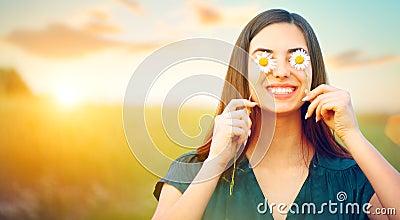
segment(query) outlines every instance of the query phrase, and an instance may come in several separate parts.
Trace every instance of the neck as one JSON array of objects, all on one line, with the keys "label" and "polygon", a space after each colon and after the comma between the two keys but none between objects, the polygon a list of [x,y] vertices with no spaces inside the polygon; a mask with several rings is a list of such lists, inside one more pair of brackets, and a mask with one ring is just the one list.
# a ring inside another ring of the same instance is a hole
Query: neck
[{"label": "neck", "polygon": [[313,150],[311,146],[303,135],[302,128],[302,124],[300,110],[295,112],[282,114],[276,114],[276,119],[275,124],[271,123],[271,113],[264,111],[262,113],[262,125],[260,133],[260,137],[258,138],[258,142],[253,149],[249,149],[247,153],[251,158],[252,166],[257,164],[261,166],[288,168],[287,167],[308,163],[313,154]]}]

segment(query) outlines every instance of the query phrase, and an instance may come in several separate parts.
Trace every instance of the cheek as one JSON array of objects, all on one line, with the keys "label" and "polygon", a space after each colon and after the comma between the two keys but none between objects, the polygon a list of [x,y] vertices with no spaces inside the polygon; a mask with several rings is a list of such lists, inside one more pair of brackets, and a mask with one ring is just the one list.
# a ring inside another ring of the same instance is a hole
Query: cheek
[{"label": "cheek", "polygon": [[308,67],[304,70],[297,70],[293,69],[292,72],[295,76],[303,85],[306,84],[308,85],[303,87],[307,87],[310,88],[313,76],[312,69],[311,67]]},{"label": "cheek", "polygon": [[258,97],[259,93],[262,93],[264,89],[264,85],[266,80],[266,78],[265,74],[259,71],[251,73],[250,72],[248,78],[250,85],[250,89],[252,94],[256,93]]},{"label": "cheek", "polygon": [[308,89],[312,88],[311,87],[311,85],[313,77],[313,72],[311,67],[307,67],[309,68],[306,68],[307,75],[308,85]]},{"label": "cheek", "polygon": [[251,100],[256,102],[259,103],[261,108],[266,110],[273,111],[275,107],[274,100],[273,96],[267,92],[265,86],[270,83],[268,83],[264,73],[258,72],[259,73],[252,72],[254,73],[249,73],[249,77],[248,78],[250,85],[251,96]]},{"label": "cheek", "polygon": [[[248,80],[250,85],[249,85],[251,93],[259,92],[259,88],[263,83],[263,82],[265,79],[265,75],[260,71],[258,66],[252,66],[252,63],[248,68]],[[251,61],[249,60],[249,62],[253,62]]]},{"label": "cheek", "polygon": [[260,74],[253,73],[249,73],[248,79],[250,86],[249,84],[250,91],[253,101],[259,102],[258,95],[258,94],[260,91],[260,87],[262,80],[259,78],[261,78]]},{"label": "cheek", "polygon": [[262,82],[261,76],[262,78],[262,73],[250,72],[248,76],[248,80],[251,85],[251,86],[255,86],[259,83]]}]

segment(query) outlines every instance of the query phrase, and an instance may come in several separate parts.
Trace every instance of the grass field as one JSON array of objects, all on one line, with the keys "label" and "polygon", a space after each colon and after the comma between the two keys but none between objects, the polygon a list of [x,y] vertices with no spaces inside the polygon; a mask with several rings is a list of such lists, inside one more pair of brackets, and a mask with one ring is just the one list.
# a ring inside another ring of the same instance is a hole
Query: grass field
[{"label": "grass field", "polygon": [[[62,107],[50,100],[30,98],[12,98],[2,97],[0,103],[0,219],[149,219],[157,204],[152,194],[154,185],[158,178],[143,168],[133,156],[125,139],[122,123],[122,106],[92,105],[82,105],[69,108]],[[396,168],[400,170],[400,147],[393,143],[385,134],[385,128],[388,115],[359,115],[359,123],[365,136],[373,143]],[[188,150],[174,145],[162,130],[161,118],[150,110],[151,131],[157,144],[166,147],[161,150],[171,157],[175,157]],[[212,110],[188,109],[179,116],[183,127],[188,134],[194,135],[201,131],[197,124],[200,115],[205,112],[212,113]],[[146,130],[139,127],[137,132],[145,134]]]}]

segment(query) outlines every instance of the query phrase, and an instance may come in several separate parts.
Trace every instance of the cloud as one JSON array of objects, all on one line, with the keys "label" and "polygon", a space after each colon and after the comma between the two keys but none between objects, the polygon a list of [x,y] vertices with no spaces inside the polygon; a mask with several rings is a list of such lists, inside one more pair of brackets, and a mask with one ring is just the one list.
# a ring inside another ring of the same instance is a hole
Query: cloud
[{"label": "cloud", "polygon": [[[135,43],[122,42],[103,38],[97,34],[93,34],[86,30],[77,29],[64,24],[52,24],[41,30],[16,30],[7,35],[3,40],[17,46],[31,53],[42,57],[56,59],[74,58],[80,56],[90,53],[97,52],[108,49],[117,48],[122,48],[133,51],[140,51],[154,49],[161,44],[157,43]],[[99,30],[94,31],[98,34]],[[102,30],[104,33],[104,26]]]},{"label": "cloud", "polygon": [[237,27],[248,22],[253,17],[257,14],[258,6],[249,4],[245,5],[235,6],[219,5],[216,3],[212,3],[201,1],[188,1],[186,5],[185,10],[187,11],[186,16],[189,16],[189,18],[194,15],[197,22],[203,25],[209,26],[222,27]]},{"label": "cloud", "polygon": [[205,2],[195,1],[196,2],[191,2],[189,3],[189,7],[193,9],[197,17],[201,23],[206,25],[218,23],[222,21],[222,14],[218,8],[214,5],[209,4]]},{"label": "cloud", "polygon": [[256,5],[252,5],[247,5],[235,6],[224,8],[223,13],[223,17],[224,17],[223,21],[223,25],[229,27],[233,27],[237,28],[248,23],[251,19],[259,13],[258,11],[260,7]]},{"label": "cloud", "polygon": [[345,69],[354,68],[361,68],[374,66],[379,65],[388,64],[398,62],[400,62],[400,55],[384,55],[373,57],[366,57],[361,50],[350,50],[334,56],[327,58],[327,63],[334,68],[340,69],[347,68]]},{"label": "cloud", "polygon": [[85,31],[92,34],[116,34],[121,32],[122,30],[118,25],[106,24],[94,23],[90,23],[92,24],[87,24],[84,28]]},{"label": "cloud", "polygon": [[92,9],[87,9],[85,12],[88,16],[89,17],[97,21],[101,21],[103,22],[111,20],[112,17],[110,13],[104,9],[94,8],[90,8]]},{"label": "cloud", "polygon": [[108,7],[104,7],[96,6],[98,7],[84,8],[79,9],[71,14],[67,19],[67,23],[73,26],[81,26],[82,24],[93,23],[106,23],[113,22],[113,17],[111,13],[110,12]]},{"label": "cloud", "polygon": [[115,22],[113,17],[111,13],[109,12],[109,8],[103,7],[99,7],[87,8],[81,9],[72,14],[69,18],[66,23],[67,24],[78,29],[84,30],[92,34],[109,34],[107,35],[121,33],[123,28]]},{"label": "cloud", "polygon": [[124,6],[130,11],[134,14],[139,16],[143,16],[147,14],[146,13],[142,7],[136,1],[132,0],[115,0],[120,3]]}]

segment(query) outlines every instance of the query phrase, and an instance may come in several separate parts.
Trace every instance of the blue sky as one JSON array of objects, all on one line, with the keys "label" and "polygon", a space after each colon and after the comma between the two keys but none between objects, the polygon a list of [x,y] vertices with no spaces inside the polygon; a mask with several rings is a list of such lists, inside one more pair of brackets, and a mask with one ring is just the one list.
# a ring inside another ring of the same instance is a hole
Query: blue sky
[{"label": "blue sky", "polygon": [[384,111],[392,113],[400,113],[400,90],[397,86],[400,82],[399,66],[400,62],[400,17],[398,13],[400,2],[394,0],[382,2],[376,1],[314,1],[310,0],[296,1],[238,1],[218,0],[204,1],[142,1],[138,0],[64,1],[6,1],[0,0],[0,66],[17,68],[34,92],[39,94],[54,95],[61,89],[73,90],[84,100],[120,103],[123,97],[126,86],[134,69],[153,51],[164,45],[177,40],[194,37],[207,37],[220,39],[233,43],[246,23],[259,12],[272,8],[283,8],[300,14],[310,22],[318,36],[325,57],[331,83],[351,91],[356,108],[360,111]]}]

